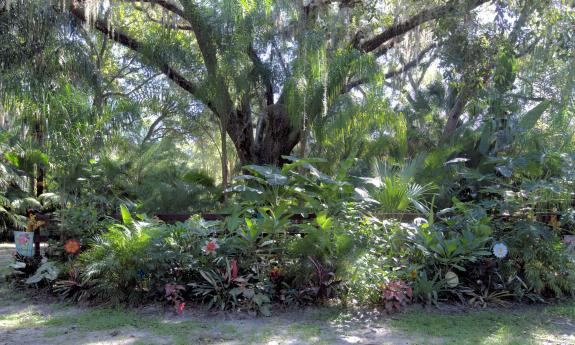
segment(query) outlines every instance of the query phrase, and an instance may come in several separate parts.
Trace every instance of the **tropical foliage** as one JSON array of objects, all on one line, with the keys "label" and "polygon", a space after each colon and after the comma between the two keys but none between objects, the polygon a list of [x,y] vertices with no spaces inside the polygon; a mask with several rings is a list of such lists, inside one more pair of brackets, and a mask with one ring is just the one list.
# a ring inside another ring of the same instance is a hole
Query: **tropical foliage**
[{"label": "tropical foliage", "polygon": [[39,232],[48,243],[44,259],[17,255],[12,279],[77,301],[134,305],[161,300],[181,314],[190,303],[269,315],[274,306],[338,303],[345,305],[378,305],[393,313],[409,303],[457,302],[472,306],[505,305],[513,301],[541,302],[575,295],[575,144],[574,135],[575,11],[570,1],[502,1],[254,0],[42,1],[0,0],[0,239],[12,241],[14,231],[35,230],[35,213],[43,217]]}]

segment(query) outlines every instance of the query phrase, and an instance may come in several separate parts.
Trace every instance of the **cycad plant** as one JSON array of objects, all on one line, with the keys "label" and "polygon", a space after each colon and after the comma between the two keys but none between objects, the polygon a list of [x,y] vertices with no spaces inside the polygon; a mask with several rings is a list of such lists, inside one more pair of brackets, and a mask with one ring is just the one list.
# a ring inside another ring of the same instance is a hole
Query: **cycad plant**
[{"label": "cycad plant", "polygon": [[133,220],[126,207],[122,204],[121,208],[123,220],[123,224],[114,224],[100,237],[96,239],[91,248],[80,255],[80,263],[83,268],[81,272],[81,279],[84,285],[89,288],[91,298],[103,301],[109,301],[115,304],[122,302],[127,302],[131,304],[137,303],[138,299],[143,296],[147,289],[150,272],[156,272],[164,261],[162,254],[153,250],[155,244],[159,244],[163,239],[160,224]]}]

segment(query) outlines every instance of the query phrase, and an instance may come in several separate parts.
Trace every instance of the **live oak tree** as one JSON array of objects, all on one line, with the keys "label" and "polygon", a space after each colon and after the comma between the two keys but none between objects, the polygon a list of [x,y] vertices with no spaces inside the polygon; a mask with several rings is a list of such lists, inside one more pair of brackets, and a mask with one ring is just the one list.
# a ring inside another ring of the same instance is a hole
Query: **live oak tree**
[{"label": "live oak tree", "polygon": [[[485,110],[477,111],[482,103],[497,105],[488,94],[501,93],[506,100],[512,94],[517,97],[531,97],[512,90],[529,73],[526,68],[519,71],[522,75],[503,84],[496,82],[507,68],[514,69],[529,60],[534,67],[541,60],[530,53],[545,50],[550,54],[552,29],[542,29],[541,21],[554,17],[543,9],[550,6],[560,12],[562,4],[545,1],[461,1],[392,2],[371,0],[339,1],[222,0],[216,1],[136,0],[67,0],[38,3],[47,8],[45,21],[21,9],[25,2],[0,0],[2,17],[8,12],[19,24],[20,40],[3,39],[4,68],[43,51],[39,38],[50,33],[49,27],[62,28],[70,24],[49,17],[58,11],[63,18],[75,20],[76,34],[51,34],[69,42],[56,49],[44,49],[44,61],[67,49],[84,50],[96,72],[88,71],[84,78],[67,63],[65,68],[73,72],[76,87],[90,90],[91,111],[97,113],[148,83],[149,104],[160,111],[141,135],[145,144],[168,128],[186,128],[198,118],[182,116],[186,102],[200,113],[212,113],[218,121],[224,181],[227,170],[226,135],[232,140],[240,163],[282,164],[282,155],[307,153],[336,159],[349,155],[357,144],[375,138],[376,144],[365,149],[380,157],[395,150],[397,158],[458,138],[463,123],[476,128],[488,116]],[[132,82],[118,82],[115,90],[101,90],[100,84],[109,84],[97,66],[102,52],[113,57],[107,72],[114,78],[113,69],[122,70],[121,61],[137,59],[137,65],[145,67]],[[433,122],[420,121],[431,109],[419,106],[430,84],[427,69],[434,72],[445,93],[439,114],[434,109]],[[170,104],[160,104],[166,85],[165,79],[155,77],[159,73],[171,81],[173,94],[189,93],[190,97],[176,97],[181,105],[177,111],[164,111]],[[129,128],[134,112],[127,112],[127,118],[111,117],[104,126],[119,121]],[[496,111],[504,116],[503,108],[491,106],[487,112]],[[394,97],[395,91],[408,96],[402,100]],[[419,133],[412,131],[415,121],[420,123]],[[505,68],[505,55],[513,62]],[[46,89],[39,88],[35,93],[44,94]],[[411,104],[413,111],[401,106]],[[129,137],[140,131],[134,128]],[[13,48],[15,42],[24,42]]]},{"label": "live oak tree", "polygon": [[[141,54],[141,60],[160,71],[212,111],[221,120],[222,128],[231,138],[241,163],[281,164],[283,155],[289,155],[299,142],[305,148],[310,126],[316,119],[331,115],[331,106],[340,95],[351,92],[362,84],[399,74],[416,65],[422,56],[436,48],[435,44],[421,47],[415,61],[398,64],[385,57],[414,31],[433,30],[435,21],[446,18],[457,21],[469,17],[472,10],[488,1],[482,0],[428,2],[423,6],[404,6],[398,14],[390,5],[377,1],[337,0],[272,1],[268,0],[220,1],[166,0],[118,1],[75,0],[66,4],[73,16],[121,45]],[[386,70],[386,65],[397,68]]]}]

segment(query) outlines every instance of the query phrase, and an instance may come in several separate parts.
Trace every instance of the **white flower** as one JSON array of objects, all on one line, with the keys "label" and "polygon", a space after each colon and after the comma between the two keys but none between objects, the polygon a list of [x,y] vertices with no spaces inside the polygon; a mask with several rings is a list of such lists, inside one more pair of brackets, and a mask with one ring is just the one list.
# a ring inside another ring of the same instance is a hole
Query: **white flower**
[{"label": "white flower", "polygon": [[508,249],[504,243],[496,243],[493,248],[493,254],[498,258],[502,258],[506,257],[508,253]]},{"label": "white flower", "polygon": [[417,226],[421,226],[423,224],[428,224],[428,221],[424,218],[418,217],[413,220],[413,223]]}]

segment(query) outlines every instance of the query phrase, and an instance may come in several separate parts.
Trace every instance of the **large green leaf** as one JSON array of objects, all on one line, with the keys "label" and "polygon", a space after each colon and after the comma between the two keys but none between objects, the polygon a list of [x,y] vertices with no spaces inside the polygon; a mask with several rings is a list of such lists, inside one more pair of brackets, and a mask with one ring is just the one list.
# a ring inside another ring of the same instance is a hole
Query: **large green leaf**
[{"label": "large green leaf", "polygon": [[121,204],[120,207],[123,224],[130,225],[134,223],[133,219],[127,207],[123,204]]},{"label": "large green leaf", "polygon": [[253,173],[261,175],[266,178],[271,175],[279,172],[277,168],[269,166],[252,165],[248,165],[243,167],[245,168],[245,169]]},{"label": "large green leaf", "polygon": [[535,126],[537,122],[545,111],[550,105],[550,101],[544,100],[530,110],[523,114],[520,119],[519,127],[525,130],[529,130]]},{"label": "large green leaf", "polygon": [[263,194],[264,193],[260,190],[243,185],[237,185],[226,189],[224,192],[228,193],[232,193],[239,192],[239,193],[244,192],[251,192],[259,194]]},{"label": "large green leaf", "polygon": [[35,274],[30,277],[26,280],[26,284],[36,284],[40,282],[45,279],[49,281],[53,281],[58,278],[59,271],[56,267],[52,262],[46,262],[40,266],[35,273]]},{"label": "large green leaf", "polygon": [[303,166],[307,166],[311,164],[321,163],[325,163],[328,161],[327,160],[320,158],[305,158],[303,159],[292,156],[281,156],[285,159],[292,161],[292,163],[287,163],[283,165],[282,169],[282,173],[285,174],[290,171],[298,167]]}]

